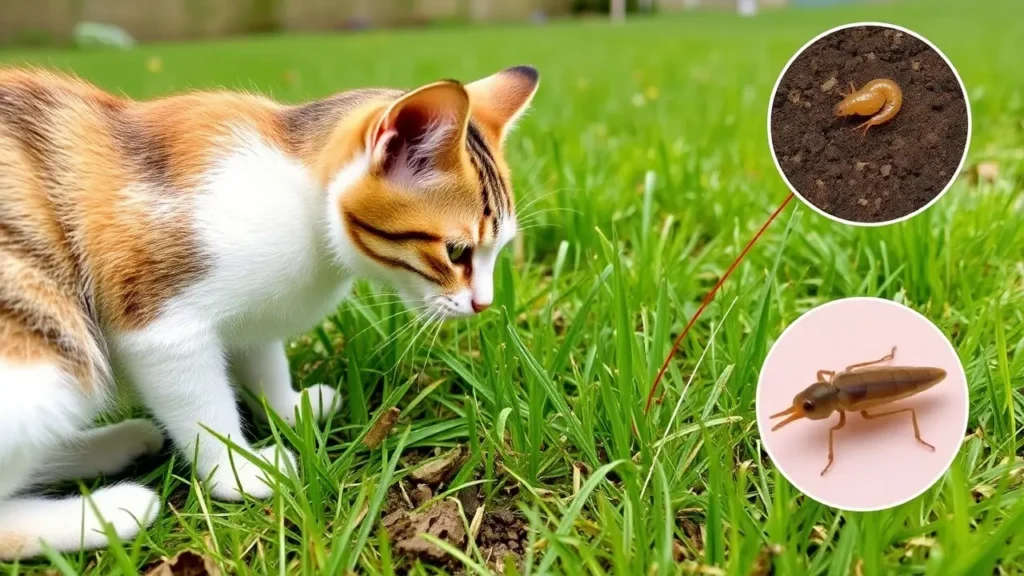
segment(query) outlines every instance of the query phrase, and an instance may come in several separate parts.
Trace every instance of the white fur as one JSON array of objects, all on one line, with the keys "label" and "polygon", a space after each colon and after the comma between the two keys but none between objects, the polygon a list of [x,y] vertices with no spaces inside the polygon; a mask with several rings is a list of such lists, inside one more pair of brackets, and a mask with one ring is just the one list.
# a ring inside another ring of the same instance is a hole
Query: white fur
[{"label": "white fur", "polygon": [[126,540],[136,537],[141,527],[151,524],[159,509],[159,498],[153,491],[142,486],[127,483],[101,488],[88,497],[73,497],[61,499],[50,499],[38,497],[22,497],[0,502],[0,560],[9,560],[40,555],[43,541],[58,551],[72,552],[81,548],[87,549],[105,547],[109,542],[103,526],[110,523],[119,539]]},{"label": "white fur", "polygon": [[154,426],[146,421],[131,421],[113,426],[86,431],[87,426],[103,404],[103,388],[97,388],[93,394],[56,366],[48,363],[14,365],[0,362],[0,444],[0,560],[38,555],[44,542],[59,551],[73,551],[83,547],[102,547],[108,542],[100,520],[111,522],[120,537],[131,538],[152,521],[158,509],[159,497],[146,487],[129,484],[109,487],[93,495],[93,506],[81,497],[59,499],[19,496],[22,490],[38,483],[118,472],[137,456],[159,450],[162,441]]},{"label": "white fur", "polygon": [[[236,500],[245,495],[269,497],[273,489],[262,471],[210,431],[277,465],[285,473],[292,456],[269,449],[255,451],[245,440],[230,377],[232,370],[252,393],[267,399],[268,405],[291,423],[302,396],[292,389],[281,339],[309,329],[335,308],[350,287],[351,275],[338,265],[332,255],[322,191],[306,168],[247,131],[238,131],[235,144],[208,175],[200,193],[195,221],[204,248],[213,265],[209,274],[166,306],[160,318],[142,331],[112,336],[113,352],[146,403],[187,458],[193,459],[198,476],[211,481],[211,494],[219,499]],[[309,394],[321,416],[338,407],[333,390],[318,388]]]}]

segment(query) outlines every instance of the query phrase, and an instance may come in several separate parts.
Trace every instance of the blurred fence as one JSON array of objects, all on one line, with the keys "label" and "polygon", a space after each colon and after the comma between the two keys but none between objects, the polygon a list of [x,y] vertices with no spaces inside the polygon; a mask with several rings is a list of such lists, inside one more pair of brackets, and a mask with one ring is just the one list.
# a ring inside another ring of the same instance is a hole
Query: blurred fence
[{"label": "blurred fence", "polygon": [[[268,31],[323,31],[375,26],[413,25],[439,21],[518,21],[551,17],[579,11],[607,9],[610,0],[0,0],[0,43],[35,44],[65,43],[71,39],[74,26],[80,22],[99,22],[119,26],[140,41],[204,38]],[[701,6],[734,6],[737,0],[625,0],[631,8],[654,5],[667,9]],[[788,0],[758,0],[764,4],[780,4]]]}]

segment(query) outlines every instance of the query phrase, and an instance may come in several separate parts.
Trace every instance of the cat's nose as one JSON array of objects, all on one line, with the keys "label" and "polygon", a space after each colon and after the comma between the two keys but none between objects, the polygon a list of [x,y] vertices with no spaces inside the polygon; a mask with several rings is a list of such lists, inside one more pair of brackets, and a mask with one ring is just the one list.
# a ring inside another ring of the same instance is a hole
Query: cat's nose
[{"label": "cat's nose", "polygon": [[488,301],[479,301],[474,298],[471,302],[471,305],[474,311],[474,312],[478,313],[483,311],[487,309],[492,303]]}]

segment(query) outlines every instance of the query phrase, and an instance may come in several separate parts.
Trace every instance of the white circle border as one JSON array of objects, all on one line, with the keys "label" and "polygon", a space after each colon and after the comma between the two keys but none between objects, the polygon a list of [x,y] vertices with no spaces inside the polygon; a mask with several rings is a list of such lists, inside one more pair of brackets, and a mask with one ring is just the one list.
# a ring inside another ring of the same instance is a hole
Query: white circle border
[{"label": "white circle border", "polygon": [[[960,74],[949,58],[932,42],[918,33],[898,25],[882,22],[856,22],[835,27],[819,34],[803,45],[788,61],[777,78],[768,103],[767,124],[768,145],[775,167],[790,191],[807,206],[819,214],[835,222],[860,227],[879,227],[899,223],[920,214],[929,208],[945,195],[957,180],[965,164],[971,144],[973,123],[971,106],[969,96]],[[943,189],[925,205],[910,213],[895,219],[879,222],[861,222],[842,219],[826,212],[807,200],[792,184],[782,169],[776,154],[772,137],[772,112],[779,85],[793,63],[808,48],[820,39],[842,30],[857,27],[881,27],[897,30],[908,34],[923,42],[938,54],[952,71],[963,93],[967,116],[967,133],[962,157],[958,166]]]},{"label": "white circle border", "polygon": [[792,486],[808,498],[832,508],[849,512],[872,512],[892,509],[915,499],[937,484],[951,467],[961,450],[962,442],[952,453],[949,459],[937,475],[920,490],[908,497],[885,506],[864,508],[843,506],[812,496],[798,485],[785,471],[773,453],[768,443],[764,440],[767,436],[757,416],[763,390],[762,381],[765,367],[778,345],[793,328],[812,313],[831,306],[852,301],[867,301],[883,303],[912,313],[932,328],[946,343],[950,352],[956,360],[964,385],[965,405],[961,429],[966,430],[969,418],[970,406],[970,393],[966,373],[959,355],[947,336],[928,318],[916,310],[896,301],[874,297],[847,297],[823,303],[805,312],[785,328],[772,346],[761,365],[755,395],[755,417],[762,445],[775,467]]}]

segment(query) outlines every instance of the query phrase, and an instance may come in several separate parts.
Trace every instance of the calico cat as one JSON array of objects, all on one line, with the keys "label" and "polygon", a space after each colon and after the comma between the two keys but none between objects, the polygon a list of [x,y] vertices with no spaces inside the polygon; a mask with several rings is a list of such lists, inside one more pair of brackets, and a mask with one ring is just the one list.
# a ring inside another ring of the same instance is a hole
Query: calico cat
[{"label": "calico cat", "polygon": [[[290,423],[304,393],[321,417],[338,408],[335,390],[322,384],[298,393],[292,387],[282,339],[309,329],[337,307],[355,278],[379,277],[396,287],[405,303],[441,318],[469,316],[491,304],[495,257],[516,233],[517,221],[503,150],[505,138],[534,96],[540,79],[533,67],[514,67],[474,82],[439,81],[408,91],[381,89],[354,90],[295,107],[258,96],[231,92],[200,92],[138,102],[112,95],[76,78],[42,70],[0,70],[0,560],[39,555],[42,540],[61,552],[107,544],[98,515],[123,539],[134,537],[157,513],[160,498],[149,488],[131,482],[106,486],[84,497],[60,499],[26,495],[24,490],[47,482],[115,473],[139,456],[160,450],[165,432],[218,499],[266,498],[273,492],[261,470],[207,431],[207,427],[285,470],[295,462],[290,454],[250,448],[243,435],[233,382],[247,388]],[[99,428],[89,426],[111,397],[114,366],[160,423],[134,420]]]}]

